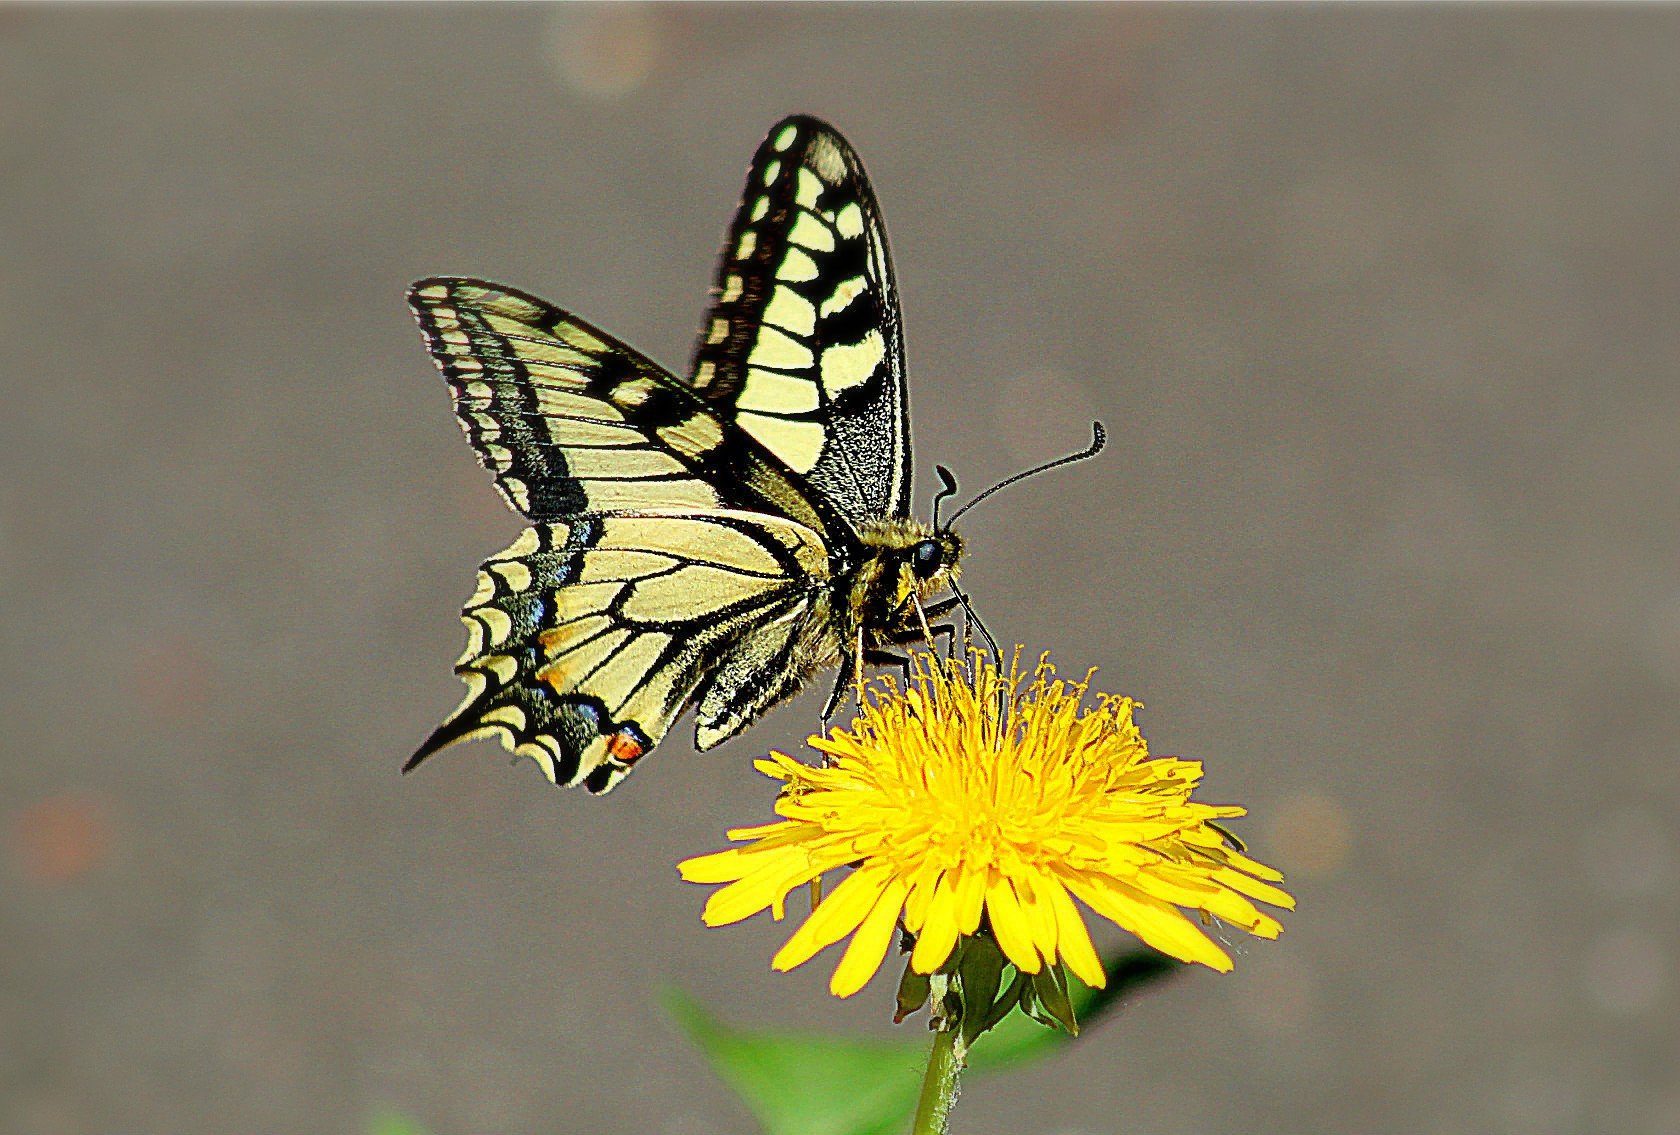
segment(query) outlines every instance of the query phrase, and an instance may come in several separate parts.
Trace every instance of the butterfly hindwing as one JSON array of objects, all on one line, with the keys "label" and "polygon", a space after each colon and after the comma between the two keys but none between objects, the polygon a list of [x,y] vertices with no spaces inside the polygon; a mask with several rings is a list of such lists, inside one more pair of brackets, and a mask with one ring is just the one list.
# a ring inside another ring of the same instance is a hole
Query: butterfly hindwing
[{"label": "butterfly hindwing", "polygon": [[910,484],[906,390],[899,308],[886,238],[875,197],[857,154],[835,130],[815,119],[796,115],[773,127],[751,164],[743,199],[726,238],[715,287],[716,297],[696,348],[692,384],[821,494],[853,524],[907,513]]},{"label": "butterfly hindwing", "polygon": [[605,792],[666,735],[674,719],[692,701],[704,696],[702,747],[728,736],[762,712],[783,689],[779,674],[734,675],[729,659],[752,658],[786,667],[827,578],[828,552],[817,534],[793,521],[758,513],[714,511],[589,515],[527,528],[511,548],[482,565],[476,591],[462,611],[470,642],[456,669],[468,685],[468,697],[410,761],[410,767],[446,744],[478,736],[497,736],[514,752],[532,757],[554,783]]}]

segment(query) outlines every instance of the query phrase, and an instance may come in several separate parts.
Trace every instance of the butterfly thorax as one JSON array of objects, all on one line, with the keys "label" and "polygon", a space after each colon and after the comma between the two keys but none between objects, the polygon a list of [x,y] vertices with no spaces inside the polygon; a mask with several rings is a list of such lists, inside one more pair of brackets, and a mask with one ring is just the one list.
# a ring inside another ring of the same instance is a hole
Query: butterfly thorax
[{"label": "butterfly thorax", "polygon": [[845,607],[840,617],[850,623],[848,639],[861,627],[872,646],[921,637],[923,626],[916,605],[918,601],[925,608],[935,595],[949,588],[958,578],[963,540],[949,528],[936,529],[910,518],[882,518],[865,522],[858,534],[865,553],[857,566],[843,575],[841,586]]}]

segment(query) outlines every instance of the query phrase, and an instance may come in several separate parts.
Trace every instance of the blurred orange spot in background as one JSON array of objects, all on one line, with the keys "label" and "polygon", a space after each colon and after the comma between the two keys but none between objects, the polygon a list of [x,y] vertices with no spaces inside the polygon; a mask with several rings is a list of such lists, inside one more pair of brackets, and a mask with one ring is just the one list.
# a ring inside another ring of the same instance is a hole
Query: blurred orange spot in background
[{"label": "blurred orange spot in background", "polygon": [[1335,873],[1343,864],[1350,848],[1351,837],[1347,816],[1341,804],[1332,798],[1310,794],[1300,794],[1269,810],[1271,815],[1267,848],[1270,857],[1266,861],[1279,867],[1286,875],[1323,876]]},{"label": "blurred orange spot in background", "polygon": [[1046,123],[1072,137],[1115,135],[1126,130],[1134,107],[1146,83],[1145,71],[1162,45],[1176,30],[1176,18],[1148,6],[1109,8],[1105,19],[1077,39],[1070,39],[1038,60],[1030,101]]},{"label": "blurred orange spot in background", "polygon": [[549,34],[553,66],[568,89],[597,99],[613,99],[632,94],[642,88],[656,72],[664,52],[666,33],[660,9],[640,4],[625,3],[603,7],[563,7],[555,11]]},{"label": "blurred orange spot in background", "polygon": [[58,885],[74,881],[108,860],[113,834],[108,809],[102,801],[92,796],[63,794],[45,798],[14,813],[9,828],[9,842],[21,874],[38,883]]}]

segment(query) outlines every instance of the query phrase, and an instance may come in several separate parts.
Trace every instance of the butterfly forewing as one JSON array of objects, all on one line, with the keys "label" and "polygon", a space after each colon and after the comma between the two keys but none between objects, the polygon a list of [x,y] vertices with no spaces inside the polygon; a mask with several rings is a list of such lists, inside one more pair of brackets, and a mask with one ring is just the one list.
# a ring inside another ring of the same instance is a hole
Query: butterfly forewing
[{"label": "butterfly forewing", "polygon": [[510,288],[471,279],[439,278],[416,283],[408,297],[432,353],[453,392],[457,417],[474,449],[510,505],[535,521],[622,509],[734,507],[774,510],[837,540],[834,511],[801,490],[796,477],[678,379],[606,333],[541,300]]},{"label": "butterfly forewing", "polygon": [[740,207],[727,234],[715,287],[716,297],[696,348],[692,383],[714,404],[806,480],[855,526],[873,518],[906,514],[910,489],[906,396],[899,311],[888,247],[875,198],[857,155],[837,131],[814,119],[797,115],[774,126],[753,160]]}]

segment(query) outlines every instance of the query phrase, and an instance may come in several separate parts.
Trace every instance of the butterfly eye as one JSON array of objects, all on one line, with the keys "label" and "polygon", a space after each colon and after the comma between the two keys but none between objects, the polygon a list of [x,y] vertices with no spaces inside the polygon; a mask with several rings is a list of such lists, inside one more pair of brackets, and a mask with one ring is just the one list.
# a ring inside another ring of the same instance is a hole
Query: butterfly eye
[{"label": "butterfly eye", "polygon": [[942,558],[939,544],[932,540],[924,540],[915,545],[911,553],[912,570],[922,578],[931,577],[938,569]]}]

